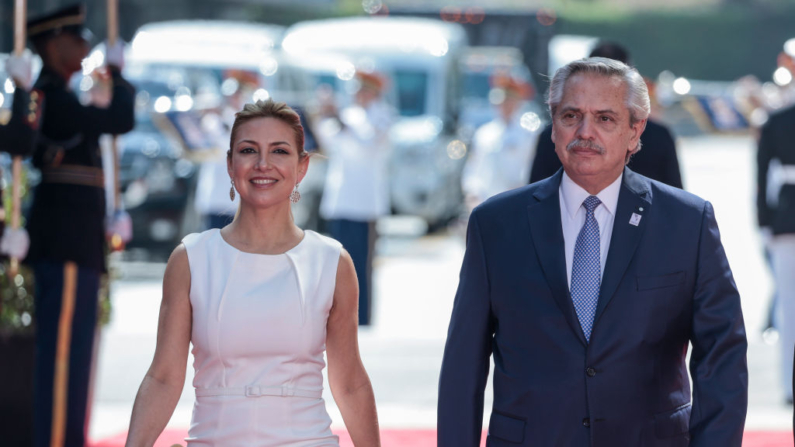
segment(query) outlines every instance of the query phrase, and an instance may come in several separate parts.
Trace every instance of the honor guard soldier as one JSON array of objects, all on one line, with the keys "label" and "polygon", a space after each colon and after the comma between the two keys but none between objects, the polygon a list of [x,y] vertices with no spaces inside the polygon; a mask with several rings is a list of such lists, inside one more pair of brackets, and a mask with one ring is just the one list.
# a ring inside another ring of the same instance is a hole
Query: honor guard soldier
[{"label": "honor guard soldier", "polygon": [[[15,86],[14,94],[10,114],[0,112],[0,151],[8,153],[13,156],[27,157],[32,153],[36,141],[41,113],[43,96],[40,90],[31,90],[32,76],[30,53],[25,53],[21,56],[11,55],[5,62],[5,71],[11,78]],[[18,259],[23,259],[26,255],[29,244],[28,234],[24,228],[11,228],[5,226],[6,217],[4,210],[0,210],[0,232],[3,236],[0,240],[0,254],[9,256]]]},{"label": "honor guard soldier", "polygon": [[495,118],[477,129],[473,136],[470,154],[462,174],[462,189],[468,211],[496,194],[525,185],[529,175],[539,131],[538,127],[540,123],[528,123],[524,118],[526,110],[525,105],[534,95],[534,89],[529,83],[510,74],[505,73],[492,76],[489,83],[496,95],[489,95],[499,98]]},{"label": "honor guard soldier", "polygon": [[780,317],[777,326],[780,334],[781,382],[784,393],[784,400],[791,405],[793,401],[793,351],[795,347],[795,263],[795,146],[791,143],[795,137],[795,104],[773,114],[762,127],[757,151],[758,180],[757,197],[758,222],[765,237],[770,255],[777,297],[776,302]]},{"label": "honor guard soldier", "polygon": [[112,100],[106,108],[82,105],[69,87],[70,77],[82,69],[81,62],[88,55],[91,35],[84,26],[85,10],[84,5],[75,5],[27,22],[28,35],[43,61],[43,68],[35,86],[45,94],[45,101],[39,137],[33,157],[34,166],[41,170],[41,183],[36,187],[28,222],[31,244],[27,260],[34,268],[36,283],[35,299],[37,336],[34,419],[36,446],[84,446],[86,441],[86,419],[100,276],[106,271],[105,194],[99,138],[102,133],[119,134],[130,131],[134,125],[134,88],[120,75],[123,64],[123,47],[121,43],[107,48],[105,59],[113,81]]}]

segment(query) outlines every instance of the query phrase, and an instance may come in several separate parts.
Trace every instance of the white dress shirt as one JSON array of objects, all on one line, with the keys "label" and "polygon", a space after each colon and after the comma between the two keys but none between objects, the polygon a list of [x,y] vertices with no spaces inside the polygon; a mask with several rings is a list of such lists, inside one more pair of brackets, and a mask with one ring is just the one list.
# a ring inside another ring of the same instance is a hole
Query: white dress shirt
[{"label": "white dress shirt", "polygon": [[[591,194],[574,182],[564,171],[559,190],[562,229],[564,240],[567,276],[569,287],[571,283],[574,250],[578,236],[585,222],[586,211],[582,204]],[[594,210],[594,215],[599,227],[600,241],[600,259],[601,275],[603,276],[609,247],[611,239],[615,215],[623,173],[616,180],[596,195],[602,203]]]}]

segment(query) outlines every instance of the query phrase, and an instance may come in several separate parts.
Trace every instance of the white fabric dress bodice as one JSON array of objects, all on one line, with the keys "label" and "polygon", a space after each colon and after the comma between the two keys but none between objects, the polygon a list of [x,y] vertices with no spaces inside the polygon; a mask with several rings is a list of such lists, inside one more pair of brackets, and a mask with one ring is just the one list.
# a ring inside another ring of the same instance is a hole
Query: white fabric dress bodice
[{"label": "white fabric dress bodice", "polygon": [[298,245],[284,254],[265,255],[242,252],[225,242],[217,228],[188,236],[182,240],[187,250],[191,274],[192,336],[196,398],[188,440],[188,446],[266,446],[317,447],[338,446],[338,440],[330,431],[330,420],[322,398],[326,324],[332,304],[341,245],[336,241],[308,230]]}]

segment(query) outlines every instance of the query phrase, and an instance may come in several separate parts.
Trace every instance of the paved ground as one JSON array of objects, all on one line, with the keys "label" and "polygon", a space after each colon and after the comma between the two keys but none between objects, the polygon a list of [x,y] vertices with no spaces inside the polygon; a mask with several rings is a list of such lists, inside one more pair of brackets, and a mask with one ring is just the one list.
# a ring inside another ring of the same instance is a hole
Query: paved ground
[{"label": "paved ground", "polygon": [[[360,331],[360,342],[363,359],[374,386],[382,428],[426,429],[435,426],[436,389],[444,342],[464,246],[460,237],[452,233],[421,237],[397,234],[399,227],[411,228],[409,220],[393,220],[386,223],[394,234],[379,241],[375,271],[376,307],[373,327]],[[747,426],[748,430],[790,430],[793,410],[782,403],[778,374],[777,347],[764,344],[761,335],[771,290],[771,281],[762,258],[759,239],[755,228],[753,171],[754,167],[753,141],[745,137],[707,137],[680,141],[680,152],[686,189],[712,201],[721,228],[723,241],[742,296],[749,341],[750,405]],[[112,322],[103,332],[90,433],[93,440],[108,437],[126,430],[136,390],[153,356],[163,265],[127,263],[120,266],[124,277],[115,282],[112,289],[114,310]],[[183,429],[189,425],[192,401],[191,366],[183,395],[169,426]],[[331,397],[326,395],[329,411],[338,428],[341,420]],[[488,395],[486,408],[491,407]]]}]

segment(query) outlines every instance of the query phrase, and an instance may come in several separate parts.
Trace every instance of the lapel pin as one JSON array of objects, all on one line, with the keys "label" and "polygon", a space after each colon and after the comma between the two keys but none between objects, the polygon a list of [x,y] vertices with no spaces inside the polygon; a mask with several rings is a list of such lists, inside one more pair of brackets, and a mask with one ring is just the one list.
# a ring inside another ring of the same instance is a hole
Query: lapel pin
[{"label": "lapel pin", "polygon": [[640,222],[641,218],[641,215],[634,213],[633,213],[629,221],[630,224],[636,226],[638,226]]}]

